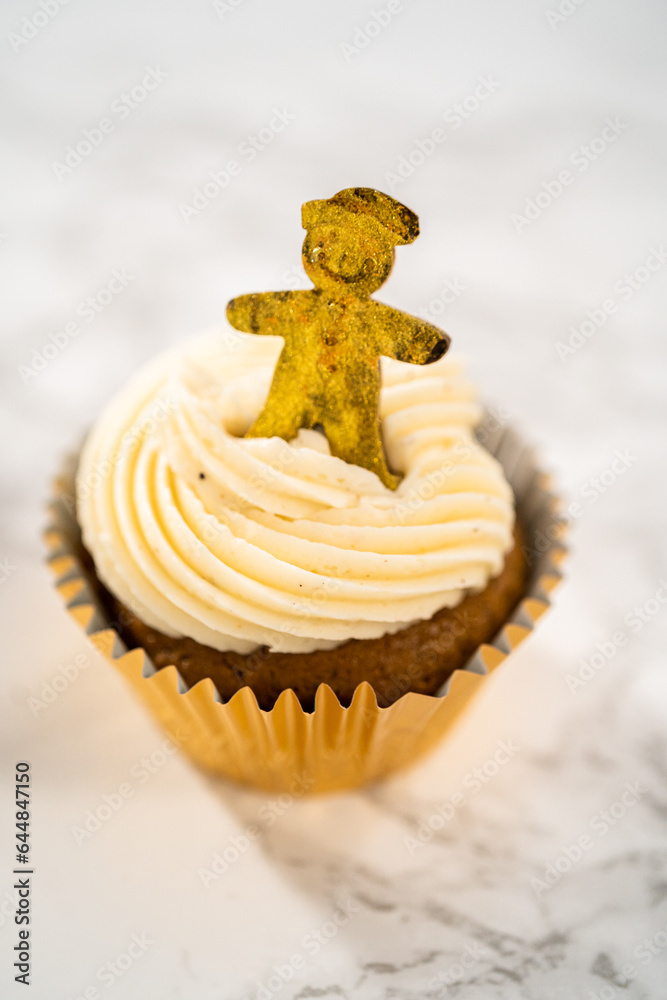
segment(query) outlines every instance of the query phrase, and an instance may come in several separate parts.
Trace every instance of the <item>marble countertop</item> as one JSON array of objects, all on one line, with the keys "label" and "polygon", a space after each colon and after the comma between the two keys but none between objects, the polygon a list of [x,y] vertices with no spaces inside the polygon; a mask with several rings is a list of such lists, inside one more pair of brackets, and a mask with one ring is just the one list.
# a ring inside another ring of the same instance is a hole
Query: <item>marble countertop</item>
[{"label": "marble countertop", "polygon": [[[0,564],[2,695],[0,807],[6,846],[12,826],[14,761],[28,759],[33,770],[33,999],[215,1000],[456,997],[465,1000],[640,1000],[667,997],[667,743],[664,356],[666,267],[664,9],[627,0],[448,5],[429,0],[317,5],[249,0],[209,3],[11,3],[0,12],[5,39],[0,260],[4,288],[2,393],[3,507]],[[533,439],[570,506],[572,553],[553,611],[490,682],[455,733],[419,766],[367,791],[301,800],[264,796],[209,779],[164,747],[164,738],[67,616],[52,589],[39,537],[49,480],[114,389],[158,350],[215,323],[234,293],[300,285],[300,204],[355,184],[387,189],[421,215],[421,238],[400,252],[384,300],[442,324],[466,356],[486,398]],[[4,999],[27,995],[13,980],[13,856],[5,847],[0,855],[0,992]],[[239,856],[225,868],[214,860],[231,846]],[[98,830],[88,819],[106,803]],[[250,823],[261,829],[251,843],[244,832]]]}]

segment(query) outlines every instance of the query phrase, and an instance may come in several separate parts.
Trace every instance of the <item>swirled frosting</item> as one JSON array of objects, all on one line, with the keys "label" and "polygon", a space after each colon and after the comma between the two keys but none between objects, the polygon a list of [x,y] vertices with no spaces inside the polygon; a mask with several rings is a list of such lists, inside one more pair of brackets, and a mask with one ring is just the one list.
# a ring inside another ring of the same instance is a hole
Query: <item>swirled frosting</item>
[{"label": "swirled frosting", "polygon": [[479,590],[500,571],[512,541],[515,502],[500,465],[476,441],[473,431],[482,414],[460,359],[449,355],[428,366],[414,366],[382,358],[381,421],[389,465],[405,474],[396,492],[385,488],[373,473],[331,456],[326,438],[316,430],[301,430],[295,440],[242,438],[264,404],[282,342],[280,338],[243,335],[224,327],[157,358],[111,401],[85,442],[77,478],[77,506],[84,542],[106,587],[147,624],[170,636],[187,636],[216,649],[247,653],[262,645],[285,652],[306,652],[335,646],[347,640],[380,637],[460,603],[468,590]]}]

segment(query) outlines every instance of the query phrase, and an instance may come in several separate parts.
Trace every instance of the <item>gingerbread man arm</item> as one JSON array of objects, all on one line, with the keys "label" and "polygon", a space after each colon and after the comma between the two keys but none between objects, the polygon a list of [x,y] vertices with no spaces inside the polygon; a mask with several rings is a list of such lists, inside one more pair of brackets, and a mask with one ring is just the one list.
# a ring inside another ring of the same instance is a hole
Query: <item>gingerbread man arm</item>
[{"label": "gingerbread man arm", "polygon": [[257,293],[243,295],[232,299],[227,306],[227,319],[233,327],[241,332],[264,335],[284,336],[289,317],[293,308],[295,292],[279,292]]},{"label": "gingerbread man arm", "polygon": [[450,337],[434,325],[408,314],[375,301],[371,300],[372,309],[371,318],[372,328],[378,331],[378,348],[381,354],[405,362],[416,364],[428,364],[437,360],[444,355],[450,344]]}]

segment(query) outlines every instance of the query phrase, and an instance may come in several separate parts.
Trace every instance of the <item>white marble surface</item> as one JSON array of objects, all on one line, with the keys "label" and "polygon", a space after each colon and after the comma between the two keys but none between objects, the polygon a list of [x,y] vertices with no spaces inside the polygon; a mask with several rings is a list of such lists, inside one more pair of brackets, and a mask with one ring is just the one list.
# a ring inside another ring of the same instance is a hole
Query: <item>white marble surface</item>
[{"label": "white marble surface", "polygon": [[[11,0],[2,7],[4,109],[0,262],[3,290],[2,458],[2,753],[0,885],[0,994],[50,1000],[87,996],[200,1000],[458,997],[465,1000],[667,998],[665,608],[654,597],[667,573],[665,554],[664,318],[667,264],[630,296],[613,286],[667,240],[665,205],[664,5],[588,0],[552,26],[545,15],[557,1],[450,4],[404,0],[392,23],[347,63],[339,43],[351,43],[373,6],[344,0],[327,4],[238,0],[234,5],[72,0],[24,45],[9,38],[40,6]],[[386,175],[439,125],[448,137],[394,192],[421,215],[422,236],[401,252],[384,298],[413,312],[428,306],[449,279],[466,287],[441,309],[440,321],[468,355],[488,399],[504,406],[537,444],[570,498],[579,500],[568,579],[549,618],[492,681],[459,731],[418,768],[367,792],[286,803],[211,782],[172,755],[148,776],[141,763],[164,739],[66,616],[42,563],[39,533],[48,479],[114,388],[158,349],[217,321],[229,296],[246,290],[286,287],[300,258],[300,202],[355,184],[388,187]],[[12,983],[10,810],[12,764],[24,757],[34,766],[34,963],[31,989]],[[178,207],[271,118],[275,107],[296,118],[187,226]],[[22,381],[20,369],[122,268],[134,276],[125,289],[35,376]],[[197,873],[256,820],[262,836],[206,889]],[[520,234],[511,216],[565,168],[573,182]],[[106,116],[115,127],[82,163],[59,181],[51,166]],[[576,353],[561,361],[554,346],[611,297],[619,307]],[[125,781],[134,793],[95,834],[78,844],[73,830]],[[571,692],[566,679],[621,629],[628,639],[587,683]],[[555,884],[539,893],[532,882],[584,835],[587,848]],[[500,739],[521,748],[477,793],[469,774],[493,757]],[[148,67],[167,76],[129,115],[112,109],[145,75]],[[407,841],[459,791],[466,799],[423,847]],[[608,117],[620,122],[617,138],[584,170],[577,149],[600,135]],[[32,703],[79,654],[86,666],[47,708]],[[442,115],[474,92],[480,77],[491,78],[493,92],[465,121]],[[121,974],[96,972],[125,952],[135,934],[151,942]],[[316,953],[315,935],[343,905],[351,917]],[[295,956],[302,967],[287,981],[271,978]],[[639,794],[616,806],[628,782]],[[610,473],[618,449],[631,457]],[[601,810],[618,816],[606,831]],[[647,620],[633,625],[638,604]],[[604,472],[604,493],[592,483]]]}]

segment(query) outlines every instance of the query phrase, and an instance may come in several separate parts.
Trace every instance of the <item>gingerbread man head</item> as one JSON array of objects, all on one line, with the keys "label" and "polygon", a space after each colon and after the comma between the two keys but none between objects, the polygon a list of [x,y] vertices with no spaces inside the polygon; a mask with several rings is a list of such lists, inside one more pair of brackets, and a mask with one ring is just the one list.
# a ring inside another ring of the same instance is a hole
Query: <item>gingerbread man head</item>
[{"label": "gingerbread man head", "polygon": [[348,188],[329,199],[307,202],[302,207],[302,223],[307,232],[302,251],[303,266],[308,276],[316,287],[336,297],[351,293],[356,296],[367,297],[385,282],[393,267],[395,246],[411,243],[419,234],[418,218],[412,211],[391,197],[370,188]]}]

